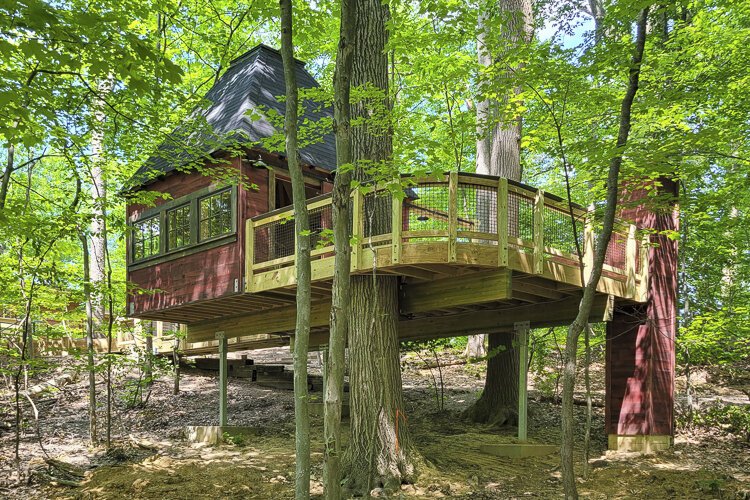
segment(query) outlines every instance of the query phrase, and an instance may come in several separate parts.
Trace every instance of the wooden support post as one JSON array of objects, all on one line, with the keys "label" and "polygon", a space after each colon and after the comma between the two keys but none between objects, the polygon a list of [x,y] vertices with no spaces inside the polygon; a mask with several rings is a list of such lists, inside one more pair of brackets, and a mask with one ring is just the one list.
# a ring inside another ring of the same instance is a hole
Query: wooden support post
[{"label": "wooden support post", "polygon": [[364,230],[364,197],[362,193],[359,189],[355,189],[353,194],[352,215],[352,238],[354,242],[352,246],[351,263],[351,271],[354,272],[358,270],[360,266],[361,254],[361,250],[363,242]]},{"label": "wooden support post", "polygon": [[626,257],[625,268],[627,280],[626,283],[626,291],[628,298],[636,298],[636,264],[637,251],[636,226],[632,224],[629,227],[628,236],[626,246]]},{"label": "wooden support post", "polygon": [[594,235],[592,218],[595,207],[591,206],[586,216],[586,222],[584,232],[583,267],[584,265],[583,274],[584,283],[581,286],[585,286],[588,282],[591,276],[593,268],[595,247],[594,246],[594,241],[595,235]]},{"label": "wooden support post", "polygon": [[535,274],[543,274],[544,256],[544,234],[543,227],[544,201],[545,199],[543,190],[538,190],[534,202],[533,232],[534,242],[534,251],[533,255],[534,271]]},{"label": "wooden support post", "polygon": [[649,278],[649,254],[651,246],[650,234],[646,233],[641,241],[639,269],[640,280],[637,292],[637,300],[644,302],[648,300]]},{"label": "wooden support post", "polygon": [[399,264],[401,259],[402,237],[401,235],[403,226],[403,208],[402,199],[394,194],[392,198],[392,265]]},{"label": "wooden support post", "polygon": [[227,339],[223,332],[216,332],[216,338],[218,341],[219,363],[219,426],[227,426],[227,371]]},{"label": "wooden support post", "polygon": [[497,223],[498,245],[498,267],[508,267],[508,179],[503,177],[498,180],[497,197]]},{"label": "wooden support post", "polygon": [[517,337],[519,356],[519,362],[518,367],[519,371],[518,384],[518,440],[524,443],[527,439],[527,410],[528,400],[527,377],[528,353],[528,334],[530,323],[527,321],[514,323],[514,327]]},{"label": "wooden support post", "polygon": [[322,363],[321,369],[323,381],[322,393],[324,397],[327,392],[328,370],[328,363],[327,365],[328,357],[328,345],[326,344],[320,346],[320,350]]},{"label": "wooden support post", "polygon": [[276,177],[274,168],[268,167],[268,212],[272,211],[276,208]]},{"label": "wooden support post", "polygon": [[248,293],[253,291],[253,276],[254,254],[254,225],[252,219],[247,219],[245,226],[245,243],[246,247],[245,252],[245,282],[244,291]]},{"label": "wooden support post", "polygon": [[450,172],[449,176],[448,193],[449,197],[448,204],[448,262],[452,263],[456,262],[457,254],[457,237],[458,215],[457,195],[458,187],[458,172]]}]

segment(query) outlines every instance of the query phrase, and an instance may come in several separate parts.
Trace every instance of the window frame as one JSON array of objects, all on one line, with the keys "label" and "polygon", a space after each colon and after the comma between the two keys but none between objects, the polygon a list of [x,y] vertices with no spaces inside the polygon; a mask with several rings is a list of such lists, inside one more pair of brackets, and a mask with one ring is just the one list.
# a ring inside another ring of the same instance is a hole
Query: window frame
[{"label": "window frame", "polygon": [[[210,186],[143,211],[135,218],[128,220],[127,251],[128,270],[132,271],[182,257],[237,241],[237,214],[238,186],[222,184]],[[226,191],[230,191],[230,231],[226,233],[200,241],[198,237],[199,227],[199,210],[200,200]],[[135,228],[138,224],[158,216],[160,230],[159,239],[159,251],[155,254],[135,260]],[[185,206],[189,206],[189,243],[176,248],[168,248],[169,236],[168,218],[167,213]]]},{"label": "window frame", "polygon": [[[192,205],[188,202],[168,209],[165,211],[166,217],[166,222],[167,242],[166,251],[168,252],[189,247],[193,243],[191,238],[192,228],[191,220],[192,218]],[[186,237],[186,241],[182,244],[178,246],[173,246],[170,241],[173,228],[170,222],[170,214],[186,208],[188,210],[187,219],[187,225],[178,227],[182,231],[187,230]]]},{"label": "window frame", "polygon": [[229,214],[230,222],[228,230],[222,233],[202,238],[200,233],[201,229],[201,223],[204,220],[216,219],[216,214],[212,214],[206,219],[201,219],[201,203],[205,200],[222,195],[230,189],[223,189],[198,197],[196,207],[197,205],[197,241],[200,243],[211,241],[225,236],[232,233],[234,230],[234,225],[233,221],[234,215],[234,206],[231,191],[229,200],[230,206]]},{"label": "window frame", "polygon": [[[161,243],[162,227],[160,218],[156,215],[152,215],[140,219],[133,223],[132,228],[131,250],[133,259],[138,261],[148,260],[157,256],[161,253],[162,248]],[[158,234],[154,235],[153,226],[151,228],[148,238],[138,238],[137,235],[141,234],[145,234],[145,231],[141,231],[137,226],[145,224],[154,219],[158,226]],[[147,240],[150,248],[156,242],[156,251],[153,252],[146,255],[145,248],[145,244],[143,247],[144,251],[142,256],[140,258],[136,259],[136,248],[139,242],[144,244]]]}]

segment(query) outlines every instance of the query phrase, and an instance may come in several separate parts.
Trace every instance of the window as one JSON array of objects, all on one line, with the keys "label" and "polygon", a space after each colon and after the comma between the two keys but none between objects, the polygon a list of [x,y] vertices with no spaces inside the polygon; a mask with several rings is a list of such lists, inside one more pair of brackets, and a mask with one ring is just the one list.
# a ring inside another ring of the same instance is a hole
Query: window
[{"label": "window", "polygon": [[226,190],[203,198],[199,200],[199,241],[202,241],[232,232],[232,223],[231,190]]},{"label": "window", "polygon": [[160,239],[160,223],[158,216],[154,216],[138,222],[134,224],[133,249],[133,260],[140,260],[158,254],[160,249],[159,241]]},{"label": "window", "polygon": [[181,257],[236,241],[236,222],[237,186],[219,187],[210,186],[148,209],[138,215],[140,219],[131,222],[131,231],[129,235],[129,264],[141,268]]},{"label": "window", "polygon": [[168,240],[167,245],[169,250],[180,248],[190,244],[190,205],[184,205],[167,211],[167,224]]}]

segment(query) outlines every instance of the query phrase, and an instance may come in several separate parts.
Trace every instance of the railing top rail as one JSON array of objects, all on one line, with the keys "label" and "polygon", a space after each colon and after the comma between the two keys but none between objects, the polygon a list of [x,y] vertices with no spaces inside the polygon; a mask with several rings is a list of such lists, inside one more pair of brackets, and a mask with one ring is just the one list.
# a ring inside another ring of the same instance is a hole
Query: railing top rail
[{"label": "railing top rail", "polygon": [[[249,219],[254,222],[261,221],[261,220],[285,213],[286,212],[293,212],[294,210],[292,205],[280,208],[254,216]],[[332,193],[327,193],[307,199],[307,204],[309,205],[313,203],[332,198]]]},{"label": "railing top rail", "polygon": [[[572,207],[575,216],[579,217],[588,213],[588,209],[576,203],[569,203],[565,198],[546,192],[544,192],[545,202],[548,206],[567,212]],[[431,176],[421,176],[417,177],[413,174],[401,174],[402,179],[416,178],[418,180],[412,185],[408,185],[405,189],[412,189],[419,188],[419,184],[442,183],[448,184],[449,180],[448,173]],[[293,213],[293,206],[287,206],[257,215],[249,219],[256,223],[287,213]],[[467,172],[462,172],[458,175],[459,185],[464,180],[471,184],[471,179],[476,179],[496,181],[501,177]],[[534,187],[523,183],[508,179],[508,184],[517,190],[526,191],[529,197],[539,192],[539,188]],[[307,199],[308,205],[326,200],[332,199],[332,193],[327,193]],[[618,218],[616,224],[626,230],[628,224]],[[388,189],[384,186],[375,186],[375,193]]]}]

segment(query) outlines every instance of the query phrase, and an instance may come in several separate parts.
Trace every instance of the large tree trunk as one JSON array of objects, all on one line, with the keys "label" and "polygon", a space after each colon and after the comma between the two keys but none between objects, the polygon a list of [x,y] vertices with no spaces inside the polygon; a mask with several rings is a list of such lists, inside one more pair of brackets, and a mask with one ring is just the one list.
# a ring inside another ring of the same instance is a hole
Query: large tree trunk
[{"label": "large tree trunk", "polygon": [[[348,489],[354,494],[368,494],[373,488],[382,487],[389,491],[395,491],[403,481],[411,480],[415,474],[415,462],[418,456],[411,445],[405,419],[402,390],[398,335],[398,278],[373,275],[351,277],[351,306],[354,313],[350,318],[349,346],[350,354],[350,409],[351,437],[344,458]],[[379,0],[356,0],[357,17],[356,21],[352,84],[358,86],[367,84],[383,92],[382,98],[371,104],[373,108],[383,107],[390,109],[388,91],[388,61],[385,49],[388,38],[386,23],[389,18],[388,6]],[[388,125],[371,119],[352,130],[352,147],[354,161],[359,163],[356,175],[364,181],[361,162],[375,163],[390,160],[392,153],[392,131]],[[355,116],[372,117],[372,111],[366,103],[354,107]]]},{"label": "large tree trunk", "polygon": [[[477,173],[504,177],[517,181],[521,181],[522,171],[520,159],[520,145],[522,129],[520,116],[504,116],[501,110],[505,108],[511,97],[507,94],[500,101],[489,98],[480,100],[477,105],[477,128],[479,136],[477,143]],[[513,424],[517,417],[518,387],[518,352],[513,346],[513,336],[509,334],[490,335],[488,352],[487,371],[484,390],[478,401],[464,413],[473,421],[496,425]],[[505,20],[499,36],[492,32],[492,24],[488,10],[482,10],[479,15],[477,45],[478,61],[481,66],[491,66],[515,45],[529,42],[532,32],[532,13],[530,0],[498,0],[499,15]],[[469,337],[469,346],[484,346],[484,336]],[[467,355],[479,357],[481,351],[472,352],[467,346]],[[483,210],[489,216],[489,206]],[[512,78],[510,71],[505,77]],[[518,87],[512,92],[521,92]],[[498,54],[492,53],[500,47]],[[510,216],[511,221],[519,219]]]},{"label": "large tree trunk", "polygon": [[303,173],[299,164],[298,135],[298,93],[293,46],[292,0],[281,0],[281,51],[283,60],[286,94],[284,127],[285,131],[287,160],[292,183],[294,214],[295,212],[297,289],[296,294],[296,320],[294,342],[294,385],[296,437],[295,441],[296,453],[295,498],[300,500],[309,498],[310,484],[310,433],[307,370],[311,305],[311,277],[309,221],[307,208]]},{"label": "large tree trunk", "polygon": [[574,439],[573,395],[575,383],[577,347],[580,334],[587,325],[603,266],[607,249],[612,233],[619,194],[619,174],[623,159],[623,151],[627,145],[631,124],[631,110],[639,85],[640,69],[644,53],[648,12],[648,6],[639,13],[634,52],[630,66],[628,87],[621,104],[619,130],[615,149],[618,153],[611,158],[608,172],[606,205],[601,231],[598,235],[591,275],[585,287],[577,316],[569,328],[566,340],[563,377],[562,420],[561,470],[565,497],[571,499],[578,499],[575,476],[573,455]]},{"label": "large tree trunk", "polygon": [[106,285],[106,247],[107,189],[102,155],[104,143],[104,127],[106,118],[104,98],[111,92],[115,80],[111,76],[99,82],[98,87],[98,95],[94,103],[94,120],[91,132],[91,164],[90,175],[92,183],[92,204],[94,213],[90,225],[91,254],[89,270],[92,287],[92,301],[96,335],[100,334],[105,315],[106,306],[104,296]]},{"label": "large tree trunk", "polygon": [[345,363],[345,350],[350,312],[350,270],[351,266],[350,225],[351,216],[350,201],[352,171],[342,166],[352,163],[350,117],[350,91],[353,55],[354,32],[356,17],[354,0],[341,0],[340,33],[334,80],[334,125],[338,173],[335,178],[332,196],[332,208],[335,254],[328,356],[325,360],[324,433],[325,448],[323,477],[325,498],[331,500],[339,500],[341,496],[341,424]]},{"label": "large tree trunk", "polygon": [[348,468],[348,489],[355,494],[366,494],[374,488],[384,488],[390,492],[397,490],[402,482],[412,479],[415,474],[412,445],[406,425],[403,398],[397,334],[398,322],[398,277],[352,276],[351,287],[351,304],[353,312],[350,321],[350,361],[351,365],[350,384],[351,389],[350,402],[351,438],[345,457]]},{"label": "large tree trunk", "polygon": [[517,419],[519,355],[514,345],[514,334],[510,332],[504,332],[489,335],[487,370],[484,389],[479,399],[465,412],[465,416],[471,420],[497,426],[515,423]]}]

